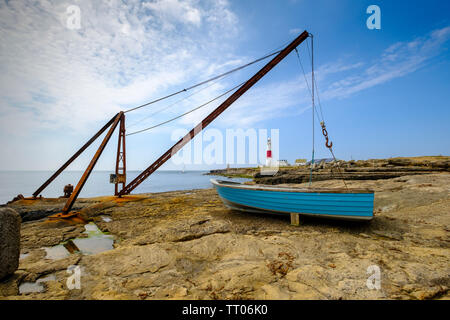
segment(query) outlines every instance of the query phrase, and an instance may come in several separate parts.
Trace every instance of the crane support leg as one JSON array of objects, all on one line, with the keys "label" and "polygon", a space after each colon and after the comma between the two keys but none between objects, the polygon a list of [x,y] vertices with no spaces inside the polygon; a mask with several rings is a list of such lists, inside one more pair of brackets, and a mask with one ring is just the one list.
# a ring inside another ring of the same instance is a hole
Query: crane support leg
[{"label": "crane support leg", "polygon": [[112,135],[123,115],[123,112],[119,112],[115,117],[107,133],[102,142],[85,171],[80,179],[73,192],[67,201],[61,213],[48,217],[51,219],[58,218],[70,218],[77,214],[69,214],[72,207],[83,187],[88,178],[105,148]]},{"label": "crane support leg", "polygon": [[38,197],[41,192],[52,182],[58,177],[60,173],[66,169],[77,157],[95,141],[107,128],[111,126],[117,116],[116,114],[110,121],[106,124],[84,145],[65,163],[43,184],[33,193],[33,198],[34,198]]},{"label": "crane support leg", "polygon": [[122,184],[122,190],[126,184],[126,159],[125,136],[125,114],[123,114],[120,121],[117,152],[116,164],[115,173],[116,174],[115,191],[116,197],[119,193],[119,184]]}]

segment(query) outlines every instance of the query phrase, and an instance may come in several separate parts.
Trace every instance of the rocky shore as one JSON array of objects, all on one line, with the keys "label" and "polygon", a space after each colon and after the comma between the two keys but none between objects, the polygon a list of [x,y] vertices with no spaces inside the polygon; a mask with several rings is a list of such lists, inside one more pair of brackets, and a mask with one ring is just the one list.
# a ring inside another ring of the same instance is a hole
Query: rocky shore
[{"label": "rocky shore", "polygon": [[[305,218],[299,227],[290,226],[288,216],[267,215],[235,212],[227,209],[213,189],[134,195],[118,199],[111,197],[80,199],[77,203],[78,209],[86,219],[96,224],[100,230],[114,238],[113,249],[91,254],[77,252],[54,258],[49,255],[49,249],[71,239],[88,237],[85,225],[48,222],[44,213],[55,212],[62,207],[64,199],[20,200],[8,205],[25,218],[21,228],[21,257],[18,271],[0,282],[0,299],[446,299],[450,298],[450,174],[446,172],[435,173],[404,175],[394,178],[347,181],[350,187],[363,187],[375,190],[375,219],[368,223],[362,223]],[[367,287],[368,267],[376,265],[380,271],[380,290]],[[68,280],[74,267],[80,267],[80,288],[69,288]],[[342,182],[338,180],[316,181],[318,187],[340,187]],[[24,290],[38,285],[40,290]]]},{"label": "rocky shore", "polygon": [[[413,157],[405,158],[375,159],[352,161],[346,161],[340,160],[326,163],[324,162],[319,162],[314,165],[312,173],[312,181],[336,180],[370,180],[387,179],[410,175],[423,174],[441,172],[450,172],[450,157],[444,156],[431,156],[427,157]],[[305,166],[289,167],[280,167],[274,176],[262,175],[259,168],[232,168],[210,171],[210,175],[220,175],[230,177],[244,177],[253,179],[254,183],[273,185],[287,183],[294,184],[299,183],[308,182],[310,178],[310,165]]]}]

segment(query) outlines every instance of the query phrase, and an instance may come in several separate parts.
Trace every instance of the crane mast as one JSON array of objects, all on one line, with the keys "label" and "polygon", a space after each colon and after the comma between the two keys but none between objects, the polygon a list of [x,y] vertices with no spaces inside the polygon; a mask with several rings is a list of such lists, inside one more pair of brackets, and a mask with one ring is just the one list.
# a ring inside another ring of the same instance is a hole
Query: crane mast
[{"label": "crane mast", "polygon": [[188,133],[177,142],[145,170],[139,174],[136,178],[123,188],[118,194],[119,197],[123,195],[128,194],[138,186],[147,178],[167,161],[177,152],[215,119],[233,103],[255,84],[274,67],[306,39],[308,38],[309,34],[306,30],[301,34],[282,50],[270,61],[220,105]]}]

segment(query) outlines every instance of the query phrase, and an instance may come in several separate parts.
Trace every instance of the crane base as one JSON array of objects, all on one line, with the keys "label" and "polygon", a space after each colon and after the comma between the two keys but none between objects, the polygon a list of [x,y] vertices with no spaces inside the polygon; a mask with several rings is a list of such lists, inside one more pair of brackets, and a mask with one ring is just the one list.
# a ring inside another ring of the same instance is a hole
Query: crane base
[{"label": "crane base", "polygon": [[86,223],[86,220],[82,218],[82,217],[79,212],[73,212],[65,213],[61,212],[47,217],[49,222],[50,221],[62,221],[70,223]]}]

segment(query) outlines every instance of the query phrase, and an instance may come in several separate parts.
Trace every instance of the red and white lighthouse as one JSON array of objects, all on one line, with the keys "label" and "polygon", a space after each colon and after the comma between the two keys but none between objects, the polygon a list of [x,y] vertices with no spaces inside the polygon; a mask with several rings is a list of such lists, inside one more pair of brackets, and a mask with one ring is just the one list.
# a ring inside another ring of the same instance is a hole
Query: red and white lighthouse
[{"label": "red and white lighthouse", "polygon": [[268,138],[267,143],[267,147],[266,162],[266,166],[268,166],[268,167],[272,166],[272,155],[271,144],[271,140],[272,139]]}]

